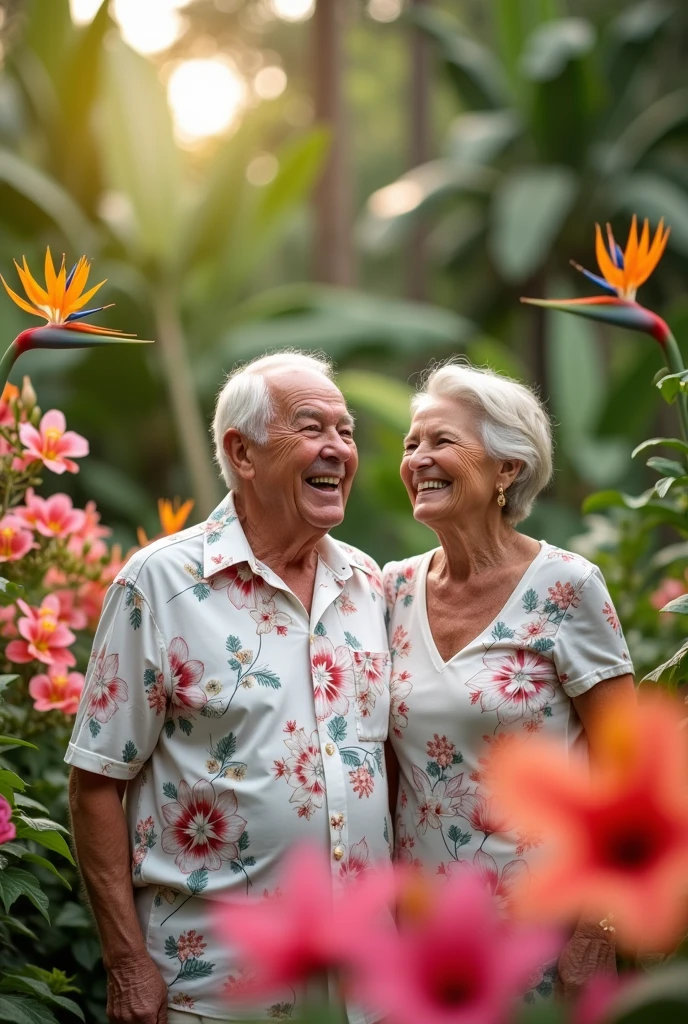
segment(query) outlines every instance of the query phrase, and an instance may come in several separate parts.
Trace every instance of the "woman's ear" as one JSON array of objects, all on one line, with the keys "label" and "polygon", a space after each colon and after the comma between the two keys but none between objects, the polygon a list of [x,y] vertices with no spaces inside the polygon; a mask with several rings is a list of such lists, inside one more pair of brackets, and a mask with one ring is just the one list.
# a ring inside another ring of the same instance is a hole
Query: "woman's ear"
[{"label": "woman's ear", "polygon": [[505,490],[514,482],[523,466],[522,460],[513,459],[511,460],[505,460],[501,463],[500,470],[497,481]]},{"label": "woman's ear", "polygon": [[224,433],[223,444],[224,451],[237,477],[242,480],[252,479],[255,475],[255,468],[249,447],[245,438],[236,428],[230,428]]}]

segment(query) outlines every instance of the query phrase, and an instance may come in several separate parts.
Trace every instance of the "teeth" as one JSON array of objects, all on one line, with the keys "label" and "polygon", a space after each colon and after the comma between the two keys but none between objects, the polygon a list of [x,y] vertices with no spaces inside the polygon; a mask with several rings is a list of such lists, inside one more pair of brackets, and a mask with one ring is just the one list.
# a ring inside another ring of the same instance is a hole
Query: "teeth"
[{"label": "teeth", "polygon": [[322,476],[323,477],[316,477],[310,478],[309,482],[314,483],[321,483],[328,484],[336,486],[340,483],[338,478]]},{"label": "teeth", "polygon": [[441,489],[446,487],[449,485],[449,481],[428,480],[421,482],[418,486],[417,491],[419,492],[430,489]]}]

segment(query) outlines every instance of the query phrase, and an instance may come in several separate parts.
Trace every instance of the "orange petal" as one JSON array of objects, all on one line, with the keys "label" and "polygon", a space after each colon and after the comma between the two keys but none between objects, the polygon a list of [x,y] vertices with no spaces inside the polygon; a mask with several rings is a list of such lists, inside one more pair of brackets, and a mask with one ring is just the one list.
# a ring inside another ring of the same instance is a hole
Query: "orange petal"
[{"label": "orange petal", "polygon": [[16,260],[14,262],[19,276],[28,298],[37,305],[48,305],[48,297],[47,293],[38,283],[33,277],[30,271],[25,257],[23,257],[23,268],[20,268]]},{"label": "orange petal", "polygon": [[596,257],[601,274],[610,285],[615,288],[622,288],[624,284],[624,272],[615,266],[608,253],[605,246],[600,226],[596,223]]},{"label": "orange petal", "polygon": [[90,265],[85,256],[81,256],[79,260],[72,280],[66,292],[65,299],[65,306],[69,305],[79,298],[87,282],[90,270]]},{"label": "orange petal", "polygon": [[645,259],[638,269],[636,277],[637,287],[645,282],[653,272],[658,264],[664,252],[670,232],[670,229],[663,230],[663,218],[659,224],[652,243]]},{"label": "orange petal", "polygon": [[45,270],[46,292],[48,296],[48,304],[52,306],[54,305],[54,293],[56,282],[56,275],[49,246],[47,247],[45,261]]},{"label": "orange petal", "polygon": [[65,316],[82,309],[105,282],[105,279],[81,296],[67,306],[65,301],[64,310]]},{"label": "orange petal", "polygon": [[0,279],[11,299],[21,308],[29,313],[43,318],[49,321],[49,317],[42,311],[33,307],[11,289],[7,284],[1,274]]},{"label": "orange petal", "polygon": [[638,256],[639,264],[643,262],[647,256],[649,249],[649,223],[647,218],[645,218],[643,224],[639,244],[639,249]]},{"label": "orange petal", "polygon": [[55,287],[54,296],[55,301],[54,308],[61,311],[63,311],[66,286],[66,272],[65,257],[63,254],[62,262],[59,273],[57,276]]},{"label": "orange petal", "polygon": [[637,272],[638,248],[637,217],[634,213],[632,220],[625,252],[624,255],[624,275],[626,284],[635,281],[635,276]]}]

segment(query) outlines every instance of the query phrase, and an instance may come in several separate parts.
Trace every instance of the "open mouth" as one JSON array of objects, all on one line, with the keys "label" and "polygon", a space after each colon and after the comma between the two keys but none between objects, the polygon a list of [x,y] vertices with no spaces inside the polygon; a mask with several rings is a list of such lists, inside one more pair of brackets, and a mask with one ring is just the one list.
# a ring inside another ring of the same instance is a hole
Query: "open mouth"
[{"label": "open mouth", "polygon": [[338,490],[340,482],[339,478],[326,476],[315,476],[306,479],[307,484],[317,490],[328,492],[335,492]]},{"label": "open mouth", "polygon": [[450,482],[445,480],[427,480],[419,483],[417,489],[417,495],[425,491],[436,490],[441,490],[450,486]]}]

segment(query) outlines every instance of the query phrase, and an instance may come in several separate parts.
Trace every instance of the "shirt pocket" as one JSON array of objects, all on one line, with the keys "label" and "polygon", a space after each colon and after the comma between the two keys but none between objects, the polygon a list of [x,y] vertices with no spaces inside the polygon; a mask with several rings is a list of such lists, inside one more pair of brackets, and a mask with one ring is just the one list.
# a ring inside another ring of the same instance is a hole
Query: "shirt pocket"
[{"label": "shirt pocket", "polygon": [[365,742],[379,742],[387,739],[389,722],[391,659],[388,652],[354,651],[353,656],[356,697],[356,725],[358,739]]}]

